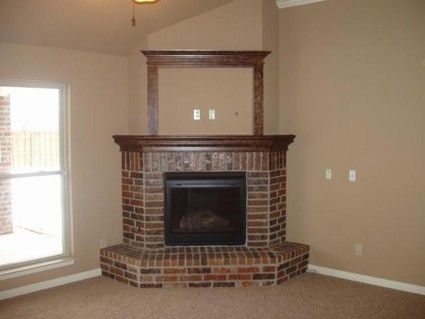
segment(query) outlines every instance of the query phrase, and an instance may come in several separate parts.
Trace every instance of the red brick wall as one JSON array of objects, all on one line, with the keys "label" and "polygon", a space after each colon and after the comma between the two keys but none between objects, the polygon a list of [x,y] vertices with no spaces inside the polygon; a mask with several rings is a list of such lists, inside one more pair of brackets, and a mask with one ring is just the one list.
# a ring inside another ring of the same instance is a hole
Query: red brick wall
[{"label": "red brick wall", "polygon": [[299,274],[303,273],[307,270],[309,253],[309,246],[293,243],[284,243],[272,248],[250,248],[237,246],[179,247],[164,248],[149,250],[142,250],[123,244],[102,249],[100,253],[100,263],[103,275],[121,282],[140,288],[175,288],[198,287],[244,287],[278,285]]},{"label": "red brick wall", "polygon": [[134,152],[122,152],[122,186],[123,208],[123,242],[137,247],[152,248],[159,248],[164,246],[164,226],[163,221],[164,209],[163,205],[164,195],[163,172],[174,172],[243,171],[247,172],[247,247],[267,247],[285,241],[286,213],[286,187],[285,152],[279,152],[148,152],[144,153]]},{"label": "red brick wall", "polygon": [[[308,265],[309,249],[307,245],[286,242],[286,167],[285,152],[191,152],[146,151],[142,152],[122,152],[123,244],[105,248],[100,251],[100,262],[103,275],[133,286],[142,288],[195,287],[233,287],[279,285],[294,276],[305,272]],[[163,172],[215,172],[219,171],[244,171],[247,176],[247,240],[245,246],[202,246],[164,247],[164,195]]]},{"label": "red brick wall", "polygon": [[[11,164],[11,138],[10,115],[10,100],[8,96],[0,96],[0,173],[6,173],[10,172]],[[0,180],[0,235],[5,234],[12,233],[13,231],[12,211],[11,204],[11,187],[10,180]]]}]

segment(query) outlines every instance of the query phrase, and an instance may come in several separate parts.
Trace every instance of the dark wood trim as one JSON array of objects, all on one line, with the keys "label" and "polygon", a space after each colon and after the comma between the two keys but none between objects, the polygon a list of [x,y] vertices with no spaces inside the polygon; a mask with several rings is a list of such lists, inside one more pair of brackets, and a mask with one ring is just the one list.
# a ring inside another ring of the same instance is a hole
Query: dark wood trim
[{"label": "dark wood trim", "polygon": [[253,125],[254,135],[263,135],[264,131],[264,111],[263,102],[264,104],[263,97],[264,92],[263,75],[263,64],[254,66],[254,97],[253,108],[254,106],[253,113]]},{"label": "dark wood trim", "polygon": [[150,151],[241,151],[262,151],[267,152],[274,151],[287,150],[289,145],[294,141],[296,135],[274,135],[256,136],[246,135],[224,136],[147,136],[125,135],[113,135],[115,143],[119,145],[121,151],[145,152]]},{"label": "dark wood trim", "polygon": [[160,67],[178,68],[179,67],[242,67],[254,67],[257,65],[262,65],[265,57],[271,52],[269,51],[222,51],[200,50],[168,50],[164,51],[160,50],[155,51],[151,50],[143,50],[142,53],[146,56],[148,65],[156,65]]},{"label": "dark wood trim", "polygon": [[158,97],[159,81],[158,66],[154,65],[148,65],[147,71],[148,79],[147,87],[148,89],[148,106],[147,110],[148,130],[148,134],[153,135],[159,135],[159,114]]},{"label": "dark wood trim", "polygon": [[158,108],[158,68],[165,68],[194,67],[244,67],[253,68],[254,83],[253,98],[253,134],[257,136],[264,134],[263,85],[263,67],[265,57],[270,54],[270,51],[221,51],[199,50],[179,50],[151,51],[143,50],[142,53],[147,57],[148,73],[148,135],[159,135]]}]

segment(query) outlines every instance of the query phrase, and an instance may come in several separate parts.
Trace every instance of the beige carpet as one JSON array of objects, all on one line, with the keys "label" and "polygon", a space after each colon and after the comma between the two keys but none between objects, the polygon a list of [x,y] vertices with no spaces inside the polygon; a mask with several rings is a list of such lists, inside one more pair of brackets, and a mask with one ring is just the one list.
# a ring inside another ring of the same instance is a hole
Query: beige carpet
[{"label": "beige carpet", "polygon": [[228,318],[346,318],[420,318],[425,319],[425,296],[411,294],[313,274],[306,274],[295,278],[282,286],[258,288],[209,288],[175,289],[170,290],[162,289],[145,290],[130,287],[112,280],[101,277],[24,296],[0,302],[0,318],[91,318]]}]

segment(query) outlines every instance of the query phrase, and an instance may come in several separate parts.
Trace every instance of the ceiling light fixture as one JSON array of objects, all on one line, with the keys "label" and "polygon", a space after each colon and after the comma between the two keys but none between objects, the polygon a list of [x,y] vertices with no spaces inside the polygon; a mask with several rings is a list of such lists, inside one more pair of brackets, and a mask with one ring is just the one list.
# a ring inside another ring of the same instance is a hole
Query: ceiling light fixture
[{"label": "ceiling light fixture", "polygon": [[136,26],[135,9],[136,4],[142,4],[153,3],[159,0],[132,0],[133,4],[133,15],[131,20],[132,26]]}]

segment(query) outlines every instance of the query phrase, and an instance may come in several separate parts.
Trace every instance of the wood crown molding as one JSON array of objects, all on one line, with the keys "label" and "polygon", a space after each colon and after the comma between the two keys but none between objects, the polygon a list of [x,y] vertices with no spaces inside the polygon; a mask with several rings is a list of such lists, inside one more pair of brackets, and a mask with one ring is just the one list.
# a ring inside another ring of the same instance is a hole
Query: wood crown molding
[{"label": "wood crown molding", "polygon": [[326,1],[324,0],[276,0],[276,3],[279,9],[283,9],[285,8],[303,5],[319,2]]},{"label": "wood crown molding", "polygon": [[214,151],[260,151],[265,152],[287,150],[289,145],[294,141],[296,135],[267,135],[263,136],[243,135],[219,136],[154,136],[116,135],[112,137],[119,146],[121,151],[139,152],[148,151]]}]

